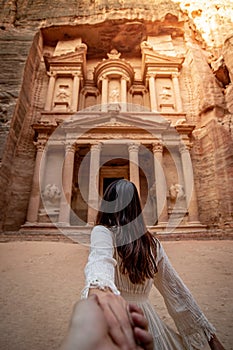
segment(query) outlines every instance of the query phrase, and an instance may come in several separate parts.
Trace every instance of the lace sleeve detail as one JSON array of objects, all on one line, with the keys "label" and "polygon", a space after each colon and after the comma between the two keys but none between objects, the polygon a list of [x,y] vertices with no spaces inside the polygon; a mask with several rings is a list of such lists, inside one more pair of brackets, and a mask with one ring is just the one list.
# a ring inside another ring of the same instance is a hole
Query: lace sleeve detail
[{"label": "lace sleeve detail", "polygon": [[104,227],[99,225],[94,227],[91,234],[91,242],[90,251],[87,264],[84,271],[85,275],[85,286],[81,293],[81,298],[88,298],[88,293],[90,288],[97,288],[103,290],[110,288],[113,293],[119,295],[120,293],[116,287],[114,282],[116,261],[113,257],[113,244],[112,235],[111,231]]},{"label": "lace sleeve detail", "polygon": [[207,345],[209,340],[216,331],[212,324],[207,319],[199,307],[188,289],[172,266],[164,250],[159,241],[157,242],[157,261],[158,273],[156,273],[154,280],[154,284],[163,297],[169,313],[173,319],[179,332],[182,337],[185,347],[190,350],[200,349]]}]

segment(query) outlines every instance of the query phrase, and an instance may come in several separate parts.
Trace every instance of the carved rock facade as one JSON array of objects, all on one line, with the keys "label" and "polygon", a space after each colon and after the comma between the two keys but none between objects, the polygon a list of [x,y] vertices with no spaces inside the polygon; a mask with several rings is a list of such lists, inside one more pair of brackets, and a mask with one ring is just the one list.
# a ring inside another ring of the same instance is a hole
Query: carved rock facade
[{"label": "carved rock facade", "polygon": [[[197,0],[188,3],[172,1],[149,1],[143,2],[101,1],[59,2],[59,9],[55,1],[49,12],[45,1],[23,2],[14,7],[15,2],[7,1],[3,7],[0,34],[2,48],[1,113],[1,189],[1,209],[0,226],[2,230],[34,229],[47,230],[51,225],[71,227],[82,227],[93,224],[99,198],[108,184],[116,178],[126,178],[135,182],[140,194],[147,224],[153,230],[161,232],[181,231],[190,232],[204,232],[207,228],[228,230],[232,228],[233,169],[232,154],[233,74],[232,58],[233,50],[233,27],[230,18],[230,1],[212,6],[205,3],[200,10]],[[209,17],[209,34],[203,31],[201,18],[212,10],[215,16]],[[220,25],[215,38],[211,37],[214,23]]]}]

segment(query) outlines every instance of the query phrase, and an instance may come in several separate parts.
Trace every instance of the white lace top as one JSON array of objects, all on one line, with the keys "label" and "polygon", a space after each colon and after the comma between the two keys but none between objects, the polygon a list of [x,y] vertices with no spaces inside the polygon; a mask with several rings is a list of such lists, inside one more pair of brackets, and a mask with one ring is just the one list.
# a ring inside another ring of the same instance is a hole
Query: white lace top
[{"label": "white lace top", "polygon": [[[215,332],[215,328],[210,324],[205,316],[202,312],[188,289],[172,266],[160,242],[156,238],[157,244],[157,253],[156,262],[158,270],[153,279],[149,279],[143,284],[132,284],[127,276],[120,274],[117,253],[114,259],[113,233],[104,226],[98,225],[93,228],[91,235],[91,243],[90,252],[85,270],[86,283],[82,293],[82,298],[86,298],[88,295],[89,288],[97,288],[104,289],[109,288],[117,295],[122,294],[128,301],[135,302],[143,308],[145,315],[150,311],[150,315],[148,314],[151,323],[150,328],[154,335],[158,349],[187,349],[191,350],[198,349],[202,349],[206,346],[207,342]],[[179,341],[172,339],[172,344],[170,339],[173,335],[170,330],[159,318],[155,310],[152,310],[153,306],[149,303],[148,298],[150,290],[153,284],[162,295],[167,308],[176,325],[178,332],[182,339],[178,345]],[[167,339],[164,344],[162,337]]]}]

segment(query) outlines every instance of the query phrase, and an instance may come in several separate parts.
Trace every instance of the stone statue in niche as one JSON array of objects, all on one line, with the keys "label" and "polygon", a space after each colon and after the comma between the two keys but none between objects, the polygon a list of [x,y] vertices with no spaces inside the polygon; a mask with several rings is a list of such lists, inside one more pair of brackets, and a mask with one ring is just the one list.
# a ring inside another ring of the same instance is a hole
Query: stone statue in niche
[{"label": "stone statue in niche", "polygon": [[43,192],[42,191],[42,196],[44,204],[45,209],[55,209],[59,207],[60,202],[61,192],[56,184],[47,184]]},{"label": "stone statue in niche", "polygon": [[118,88],[114,88],[110,93],[109,98],[109,102],[111,103],[115,103],[119,101],[119,90]]},{"label": "stone statue in niche", "polygon": [[170,187],[169,192],[170,202],[174,205],[176,202],[176,206],[181,207],[183,208],[185,205],[185,201],[184,203],[185,198],[185,194],[183,186],[180,184],[172,184]]},{"label": "stone statue in niche", "polygon": [[178,184],[172,184],[170,187],[169,191],[170,197],[171,200],[174,201],[184,198],[184,190],[182,185]]}]

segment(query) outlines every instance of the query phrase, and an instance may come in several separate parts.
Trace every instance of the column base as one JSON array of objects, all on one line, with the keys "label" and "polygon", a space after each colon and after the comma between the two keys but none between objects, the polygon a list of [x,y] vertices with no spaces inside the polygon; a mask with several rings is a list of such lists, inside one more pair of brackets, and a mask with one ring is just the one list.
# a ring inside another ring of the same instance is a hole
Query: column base
[{"label": "column base", "polygon": [[71,226],[66,223],[55,223],[57,224],[49,223],[38,223],[32,224],[30,223],[22,225],[19,231],[19,236],[24,237],[28,240],[37,240],[45,241],[49,240],[54,241],[67,241],[76,243],[80,244],[89,245],[90,243],[90,234],[93,226],[86,225],[84,226]]},{"label": "column base", "polygon": [[159,222],[158,225],[154,226],[149,226],[148,229],[152,232],[156,234],[166,235],[169,234],[196,234],[207,233],[207,226],[202,224],[201,223],[197,221],[198,222],[190,222],[183,224],[176,225],[172,223],[166,222]]}]

